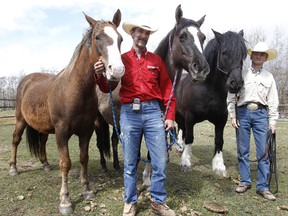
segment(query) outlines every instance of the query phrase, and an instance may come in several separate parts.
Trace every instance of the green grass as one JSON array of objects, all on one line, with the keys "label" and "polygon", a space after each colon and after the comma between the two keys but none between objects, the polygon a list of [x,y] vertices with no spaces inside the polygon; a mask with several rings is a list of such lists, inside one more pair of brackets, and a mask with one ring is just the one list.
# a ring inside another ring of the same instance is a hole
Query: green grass
[{"label": "green grass", "polygon": [[[287,149],[287,135],[288,121],[279,121],[277,131],[277,172],[279,180],[279,191],[275,202],[267,201],[255,194],[256,164],[251,164],[253,185],[251,190],[241,195],[234,192],[235,185],[239,179],[237,167],[235,136],[234,129],[227,123],[224,136],[225,141],[223,154],[229,177],[222,178],[213,174],[211,165],[214,147],[213,141],[214,137],[212,124],[205,122],[196,125],[195,132],[195,141],[192,147],[192,158],[193,168],[192,172],[184,173],[180,171],[180,160],[174,148],[170,154],[170,161],[168,165],[167,178],[168,203],[180,216],[194,215],[219,215],[208,210],[203,207],[204,201],[215,201],[228,208],[227,216],[256,215],[262,216],[279,215],[288,215],[288,211],[280,210],[280,206],[288,205],[287,201],[288,196]],[[0,123],[0,215],[26,216],[35,215],[45,216],[58,215],[59,195],[61,183],[61,178],[58,165],[59,161],[54,135],[50,136],[47,145],[48,160],[54,169],[49,172],[43,171],[40,162],[30,155],[26,147],[26,141],[25,136],[19,146],[17,159],[20,175],[13,177],[8,176],[9,164],[11,156],[11,143],[14,127],[13,118],[9,123]],[[69,191],[74,210],[73,215],[108,215],[115,216],[122,215],[123,203],[122,197],[124,192],[122,176],[116,177],[113,170],[112,159],[107,159],[108,173],[104,173],[100,168],[99,152],[96,146],[96,138],[93,134],[89,151],[89,179],[91,188],[95,191],[95,199],[91,202],[84,202],[80,194],[82,189],[80,184],[79,173],[80,166],[79,159],[79,151],[76,136],[70,139],[69,146],[72,163],[72,168],[69,175]],[[139,211],[138,216],[153,215],[149,206],[149,199],[145,191],[140,196],[138,201]],[[138,186],[141,187],[142,181],[142,172],[145,164],[141,161],[138,171]],[[122,168],[123,166],[121,144],[119,144],[119,155]],[[253,156],[255,150],[253,143],[251,147]],[[143,155],[145,155],[145,147],[142,147]],[[90,211],[85,211],[85,207],[90,207]]]}]

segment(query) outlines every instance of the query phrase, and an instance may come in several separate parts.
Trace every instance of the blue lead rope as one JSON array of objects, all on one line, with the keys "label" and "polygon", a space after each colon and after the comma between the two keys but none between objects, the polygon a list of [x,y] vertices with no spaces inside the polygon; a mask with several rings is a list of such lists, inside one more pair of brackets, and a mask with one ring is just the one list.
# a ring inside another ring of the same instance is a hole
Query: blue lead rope
[{"label": "blue lead rope", "polygon": [[117,124],[115,109],[115,105],[112,94],[112,89],[110,81],[109,84],[109,89],[110,101],[112,109],[112,113],[114,126],[118,139],[122,145],[122,139],[121,141],[119,130]]},{"label": "blue lead rope", "polygon": [[[172,147],[175,142],[178,146],[180,151],[184,150],[182,144],[179,143],[176,137],[175,132],[174,130],[170,130],[166,132],[166,139],[167,157],[167,162],[171,161],[170,160],[170,153],[168,152],[172,151]],[[164,116],[164,119],[166,119],[167,113],[170,106],[170,105],[174,91],[178,74],[178,70],[176,70],[174,77],[173,83],[170,95],[166,109]],[[170,144],[168,141],[168,133],[170,136]]]}]

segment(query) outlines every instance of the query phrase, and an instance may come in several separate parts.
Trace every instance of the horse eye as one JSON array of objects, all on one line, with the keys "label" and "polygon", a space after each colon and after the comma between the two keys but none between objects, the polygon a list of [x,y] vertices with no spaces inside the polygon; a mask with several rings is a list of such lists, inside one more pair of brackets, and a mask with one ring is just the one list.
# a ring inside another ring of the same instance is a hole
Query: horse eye
[{"label": "horse eye", "polygon": [[95,38],[96,40],[100,40],[100,36],[98,35],[96,35]]},{"label": "horse eye", "polygon": [[187,35],[185,34],[181,34],[179,38],[180,42],[182,43],[186,41],[187,37]]},{"label": "horse eye", "polygon": [[222,51],[221,55],[224,56],[228,56],[228,53],[226,51]]}]

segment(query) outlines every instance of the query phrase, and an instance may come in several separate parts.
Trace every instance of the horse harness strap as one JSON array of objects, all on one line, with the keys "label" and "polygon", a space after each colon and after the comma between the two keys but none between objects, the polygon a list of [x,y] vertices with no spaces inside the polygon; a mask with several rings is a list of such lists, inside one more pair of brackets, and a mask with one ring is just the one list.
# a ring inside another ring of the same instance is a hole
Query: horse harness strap
[{"label": "horse harness strap", "polygon": [[240,65],[234,67],[228,72],[220,68],[220,62],[219,64],[220,60],[220,53],[219,55],[220,50],[217,55],[217,69],[223,73],[227,75],[230,74],[228,73],[237,68],[241,68],[242,70],[242,66]]}]

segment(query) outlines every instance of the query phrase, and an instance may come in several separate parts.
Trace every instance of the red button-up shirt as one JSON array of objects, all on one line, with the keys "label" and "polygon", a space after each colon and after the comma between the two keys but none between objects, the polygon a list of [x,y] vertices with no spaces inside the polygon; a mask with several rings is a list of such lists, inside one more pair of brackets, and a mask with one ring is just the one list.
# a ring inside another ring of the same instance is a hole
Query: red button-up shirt
[{"label": "red button-up shirt", "polygon": [[[121,86],[120,90],[119,95],[121,99],[121,103],[129,103],[133,102],[134,98],[139,98],[141,102],[158,99],[161,102],[163,102],[165,107],[167,107],[171,92],[172,87],[172,83],[170,79],[165,65],[161,57],[153,53],[147,51],[143,51],[139,60],[133,47],[131,50],[123,54],[122,55],[122,60],[125,67],[125,72],[121,80]],[[173,94],[166,117],[166,119],[175,120],[175,112],[176,100]],[[101,77],[96,81],[99,86],[100,90],[104,92],[109,92],[109,88],[103,77]],[[116,88],[117,84],[114,84],[112,88]]]}]

